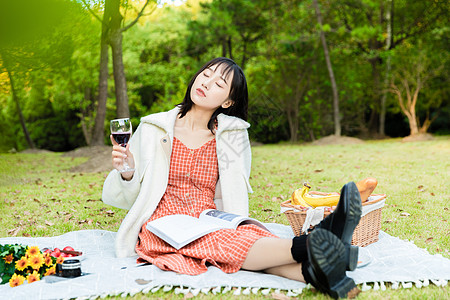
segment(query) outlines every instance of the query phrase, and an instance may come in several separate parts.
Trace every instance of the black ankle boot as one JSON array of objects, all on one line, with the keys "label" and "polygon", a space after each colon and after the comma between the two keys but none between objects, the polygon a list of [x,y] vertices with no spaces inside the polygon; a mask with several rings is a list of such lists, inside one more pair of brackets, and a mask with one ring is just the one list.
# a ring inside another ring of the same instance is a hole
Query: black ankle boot
[{"label": "black ankle boot", "polygon": [[343,186],[341,191],[339,203],[333,213],[320,222],[315,228],[321,228],[330,231],[340,239],[344,245],[346,250],[347,265],[346,266],[347,270],[353,271],[357,267],[358,253],[358,247],[351,245],[353,232],[360,220],[362,211],[362,208],[360,195],[356,185],[354,182],[350,182]]},{"label": "black ankle boot", "polygon": [[342,242],[333,234],[327,230],[317,228],[309,235],[307,240],[308,260],[302,264],[302,272],[306,282],[311,284],[320,291],[336,299],[342,297],[354,298],[360,291],[356,286],[353,280],[346,276],[346,267],[347,261],[345,257],[346,250]]}]

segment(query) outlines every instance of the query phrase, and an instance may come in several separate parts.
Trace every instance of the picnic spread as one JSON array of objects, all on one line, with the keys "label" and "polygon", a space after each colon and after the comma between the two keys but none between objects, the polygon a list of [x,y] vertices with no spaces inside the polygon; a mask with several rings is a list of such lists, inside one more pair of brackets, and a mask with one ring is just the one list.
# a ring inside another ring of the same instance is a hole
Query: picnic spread
[{"label": "picnic spread", "polygon": [[[136,264],[137,255],[132,257],[117,258],[114,251],[115,232],[100,230],[80,230],[53,237],[14,237],[0,238],[0,244],[4,253],[3,269],[0,268],[0,274],[7,282],[0,283],[0,294],[7,299],[93,299],[110,295],[119,295],[123,297],[141,292],[152,293],[159,291],[197,295],[201,293],[210,294],[266,294],[283,292],[288,296],[296,296],[309,286],[301,282],[265,273],[240,270],[234,273],[226,273],[214,266],[209,266],[207,271],[199,275],[189,275],[163,270],[149,263]],[[416,247],[413,242],[401,240],[381,231],[381,213],[386,200],[386,194],[371,194],[372,190],[363,198],[361,219],[353,234],[352,245],[359,246],[358,264],[354,271],[347,271],[347,275],[363,290],[385,290],[389,284],[392,289],[417,287],[421,288],[432,283],[438,286],[446,286],[450,277],[450,260],[439,254],[431,255],[426,250]],[[272,223],[263,223],[269,230],[280,238],[292,238],[301,234],[308,234],[313,227],[332,212],[339,200],[339,193],[327,193],[311,191],[309,183],[294,192],[291,198],[281,204],[281,212],[285,214],[291,226]],[[13,269],[13,263],[17,270],[12,277],[4,275]]]},{"label": "picnic spread", "polygon": [[[209,267],[207,272],[197,276],[182,275],[169,271],[163,271],[152,265],[136,265],[136,257],[116,258],[113,248],[116,232],[100,230],[80,230],[53,237],[14,237],[0,238],[0,244],[13,244],[32,245],[41,248],[60,248],[70,244],[75,249],[82,251],[81,269],[84,275],[79,277],[61,280],[47,280],[53,277],[48,275],[39,281],[14,287],[4,284],[0,285],[0,294],[7,299],[67,299],[72,298],[85,299],[101,297],[109,295],[133,295],[140,292],[151,293],[160,290],[170,292],[196,295],[200,293],[213,294],[229,293],[236,294],[268,294],[272,292],[282,292],[290,296],[299,295],[307,286],[303,283],[273,275],[258,272],[240,271],[228,275],[215,267]],[[426,250],[416,247],[412,241],[404,241],[380,231],[378,241],[360,249],[359,264],[355,270],[346,274],[364,289],[386,289],[387,283],[392,283],[391,288],[403,288],[427,286],[432,283],[438,286],[446,286],[450,277],[450,260],[439,254],[431,255]],[[290,226],[271,223],[264,224],[281,238],[292,238],[294,234]]]}]

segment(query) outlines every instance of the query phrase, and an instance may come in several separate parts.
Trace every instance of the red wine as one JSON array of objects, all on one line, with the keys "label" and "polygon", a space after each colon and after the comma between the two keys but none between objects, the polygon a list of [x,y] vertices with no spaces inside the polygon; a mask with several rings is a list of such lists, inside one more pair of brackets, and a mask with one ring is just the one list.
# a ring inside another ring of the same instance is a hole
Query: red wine
[{"label": "red wine", "polygon": [[122,146],[125,147],[129,140],[131,136],[131,132],[126,132],[124,133],[112,133],[112,135],[115,141]]}]

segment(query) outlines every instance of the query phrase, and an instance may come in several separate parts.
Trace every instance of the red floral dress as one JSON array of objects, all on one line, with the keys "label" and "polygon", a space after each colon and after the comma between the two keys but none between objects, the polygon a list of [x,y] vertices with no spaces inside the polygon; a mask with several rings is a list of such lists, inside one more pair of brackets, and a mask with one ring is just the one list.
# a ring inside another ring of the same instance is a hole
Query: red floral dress
[{"label": "red floral dress", "polygon": [[213,138],[198,149],[189,149],[178,139],[174,138],[167,189],[154,213],[148,221],[144,223],[141,229],[135,249],[139,256],[138,262],[148,261],[163,270],[169,270],[188,275],[197,275],[207,271],[207,265],[213,265],[228,273],[233,273],[240,269],[250,248],[256,240],[262,237],[277,237],[255,225],[243,225],[235,229],[224,229],[210,233],[177,250],[146,229],[146,224],[150,221],[171,214],[184,214],[198,217],[203,210],[216,208],[214,202],[215,186],[218,179],[218,165],[216,151],[216,142]]}]

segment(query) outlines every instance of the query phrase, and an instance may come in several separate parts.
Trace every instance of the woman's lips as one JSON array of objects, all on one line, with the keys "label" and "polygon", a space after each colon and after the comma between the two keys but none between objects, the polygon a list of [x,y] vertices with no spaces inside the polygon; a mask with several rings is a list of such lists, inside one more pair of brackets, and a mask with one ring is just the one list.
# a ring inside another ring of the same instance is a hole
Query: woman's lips
[{"label": "woman's lips", "polygon": [[201,96],[204,97],[206,96],[203,90],[199,88],[197,90],[196,88],[196,93]]}]

